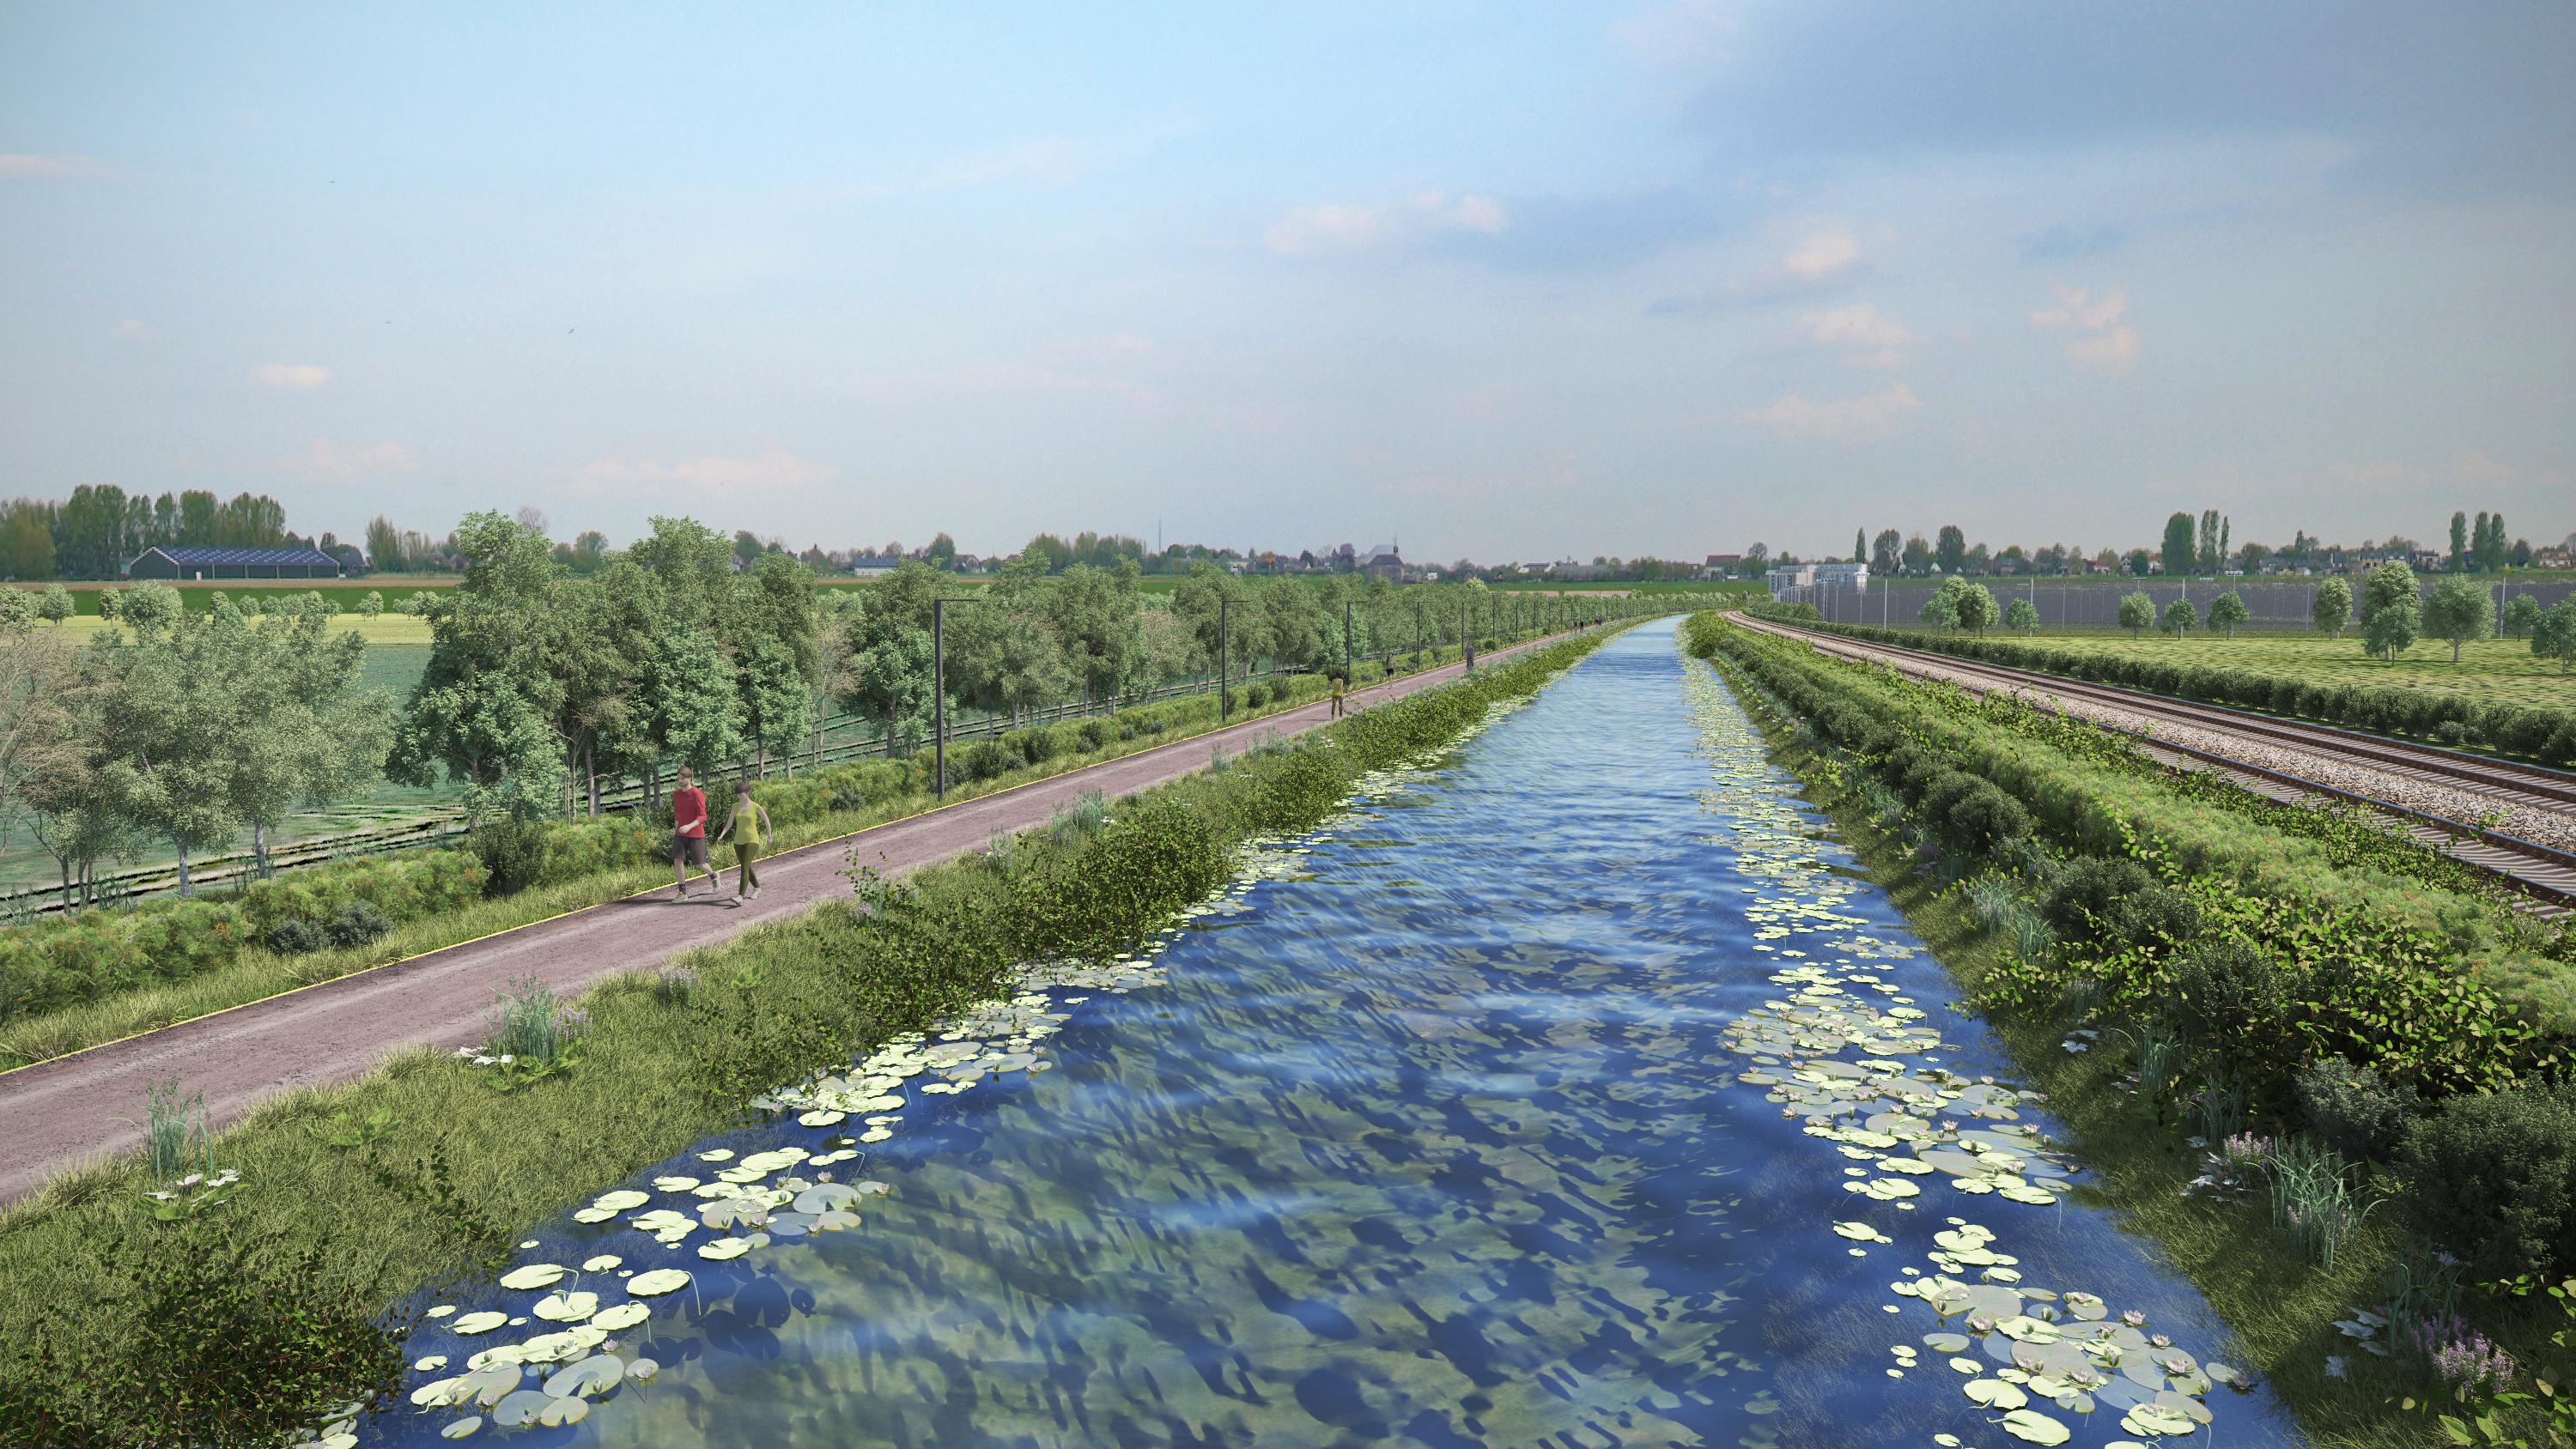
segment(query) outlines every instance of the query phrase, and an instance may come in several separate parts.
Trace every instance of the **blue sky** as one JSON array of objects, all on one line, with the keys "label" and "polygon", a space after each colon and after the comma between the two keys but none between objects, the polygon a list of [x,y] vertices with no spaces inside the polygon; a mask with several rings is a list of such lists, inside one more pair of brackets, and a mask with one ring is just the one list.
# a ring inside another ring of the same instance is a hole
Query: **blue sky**
[{"label": "blue sky", "polygon": [[1291,548],[1398,536],[1417,558],[1847,549],[1854,528],[1961,526],[1990,543],[2151,544],[2169,510],[2221,507],[2244,538],[2439,536],[2452,509],[2497,509],[2535,542],[2576,530],[2576,13],[2566,5],[1772,5],[1686,0],[1652,5],[553,7],[3,7],[0,31],[0,495],[58,496],[78,482],[276,492],[299,527],[352,533],[376,511],[435,532],[472,507],[538,505],[562,534],[594,525],[623,541],[660,511],[836,547],[953,532],[967,549],[1008,550],[1040,527]]}]

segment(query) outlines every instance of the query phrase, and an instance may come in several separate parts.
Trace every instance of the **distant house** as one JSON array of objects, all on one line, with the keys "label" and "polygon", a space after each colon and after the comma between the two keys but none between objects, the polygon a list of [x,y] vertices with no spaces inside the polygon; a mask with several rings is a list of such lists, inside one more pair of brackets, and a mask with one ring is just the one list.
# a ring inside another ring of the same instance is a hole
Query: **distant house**
[{"label": "distant house", "polygon": [[857,555],[850,559],[846,571],[851,576],[863,578],[876,578],[892,573],[903,560],[892,556],[872,555]]},{"label": "distant house", "polygon": [[146,550],[123,567],[128,578],[185,581],[216,579],[302,579],[346,577],[347,569],[341,560],[311,547],[273,548],[155,547]]},{"label": "distant house", "polygon": [[1796,565],[1771,568],[1765,575],[1766,584],[1774,600],[1787,602],[1813,585],[1815,578],[1814,566]]},{"label": "distant house", "polygon": [[1713,553],[1706,556],[1704,563],[1698,572],[1698,577],[1704,580],[1724,579],[1733,576],[1737,571],[1744,557],[1739,553]]},{"label": "distant house", "polygon": [[1360,571],[1371,577],[1393,582],[1400,581],[1405,568],[1396,546],[1391,543],[1373,547],[1360,562]]}]

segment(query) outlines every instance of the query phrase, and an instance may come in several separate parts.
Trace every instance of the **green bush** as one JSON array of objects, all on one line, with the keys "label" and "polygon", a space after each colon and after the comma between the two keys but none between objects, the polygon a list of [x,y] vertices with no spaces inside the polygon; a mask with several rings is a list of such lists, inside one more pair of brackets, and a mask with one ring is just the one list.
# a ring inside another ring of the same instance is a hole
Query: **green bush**
[{"label": "green bush", "polygon": [[1081,750],[1087,753],[1100,751],[1106,748],[1118,737],[1115,728],[1109,721],[1098,718],[1090,718],[1082,721],[1078,727],[1077,734]]},{"label": "green bush", "polygon": [[331,944],[329,932],[322,923],[299,917],[290,917],[274,925],[265,935],[264,942],[268,949],[282,955],[303,954],[323,949]]},{"label": "green bush", "polygon": [[2242,937],[2222,936],[2199,941],[2176,954],[2169,969],[2168,1003],[2172,1020],[2189,1044],[2224,1063],[2247,1087],[2255,1105],[2277,1116],[2290,1102],[2291,1076],[2303,1056],[2289,1012],[2295,991],[2280,961]]},{"label": "green bush", "polygon": [[2297,1074],[2296,1089],[2299,1119],[2307,1130],[2343,1156],[2359,1161],[2387,1162],[2395,1158],[2425,1107],[2419,1092],[2390,1082],[2372,1068],[2355,1066],[2339,1058],[2330,1057],[2308,1065]]},{"label": "green bush", "polygon": [[1255,682],[1246,686],[1241,692],[1243,705],[1246,709],[1256,709],[1264,707],[1271,699],[1271,689],[1267,684]]},{"label": "green bush", "polygon": [[998,740],[988,739],[975,742],[955,754],[956,764],[964,779],[970,782],[989,781],[1021,766],[1024,761],[1019,752]]},{"label": "green bush", "polygon": [[2418,1227],[2462,1258],[2473,1277],[2500,1279],[2531,1272],[2554,1275],[2576,1269],[2576,1098],[2565,1085],[2552,1088],[2524,1088],[2453,1098],[2434,1114],[2417,1120],[2405,1141],[2404,1155]]},{"label": "green bush", "polygon": [[497,897],[514,894],[545,880],[550,826],[543,822],[504,818],[483,822],[468,833],[466,847],[485,869],[484,894]]},{"label": "green bush", "polygon": [[334,947],[347,948],[368,944],[391,932],[392,923],[382,912],[365,900],[351,899],[341,904],[325,928],[328,943]]}]

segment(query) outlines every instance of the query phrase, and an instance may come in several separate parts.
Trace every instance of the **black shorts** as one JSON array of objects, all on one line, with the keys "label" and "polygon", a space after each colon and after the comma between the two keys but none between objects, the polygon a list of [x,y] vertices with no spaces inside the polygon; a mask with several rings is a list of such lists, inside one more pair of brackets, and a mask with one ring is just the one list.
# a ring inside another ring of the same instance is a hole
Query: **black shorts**
[{"label": "black shorts", "polygon": [[684,835],[675,832],[672,838],[671,856],[675,865],[684,862],[703,867],[708,864],[708,853],[706,840],[703,835]]}]

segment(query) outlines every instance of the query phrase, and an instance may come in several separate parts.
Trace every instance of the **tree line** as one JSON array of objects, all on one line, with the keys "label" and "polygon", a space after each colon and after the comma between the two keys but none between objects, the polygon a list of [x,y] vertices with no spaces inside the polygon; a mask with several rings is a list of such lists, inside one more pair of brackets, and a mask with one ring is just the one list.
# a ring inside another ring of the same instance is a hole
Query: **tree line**
[{"label": "tree line", "polygon": [[[2179,511],[2169,514],[2158,548],[2103,549],[2089,556],[2080,545],[2010,546],[1992,551],[1983,541],[1971,543],[1959,525],[1943,525],[1932,539],[1884,528],[1873,537],[1856,532],[1850,561],[1867,563],[1881,577],[1967,576],[2117,572],[2142,577],[2159,572],[2171,577],[2216,576],[2231,570],[2257,574],[2273,561],[2310,570],[2326,567],[2344,551],[2300,530],[2288,545],[2233,544],[2231,518],[2211,508],[2197,515]],[[2450,520],[2451,547],[2443,563],[2449,572],[2492,572],[2530,566],[2537,551],[2527,539],[2508,539],[2503,514],[2480,511],[2474,516],[2456,511]],[[2393,555],[2403,563],[2419,550],[2414,540],[2394,535],[2385,540],[2365,540],[2357,550],[2366,556]]]},{"label": "tree line", "polygon": [[115,485],[81,485],[61,502],[21,498],[0,505],[0,579],[38,582],[56,579],[113,579],[135,555],[155,546],[276,547],[309,542],[287,532],[284,507],[272,497],[244,492],[227,501],[206,490],[128,495]]}]

